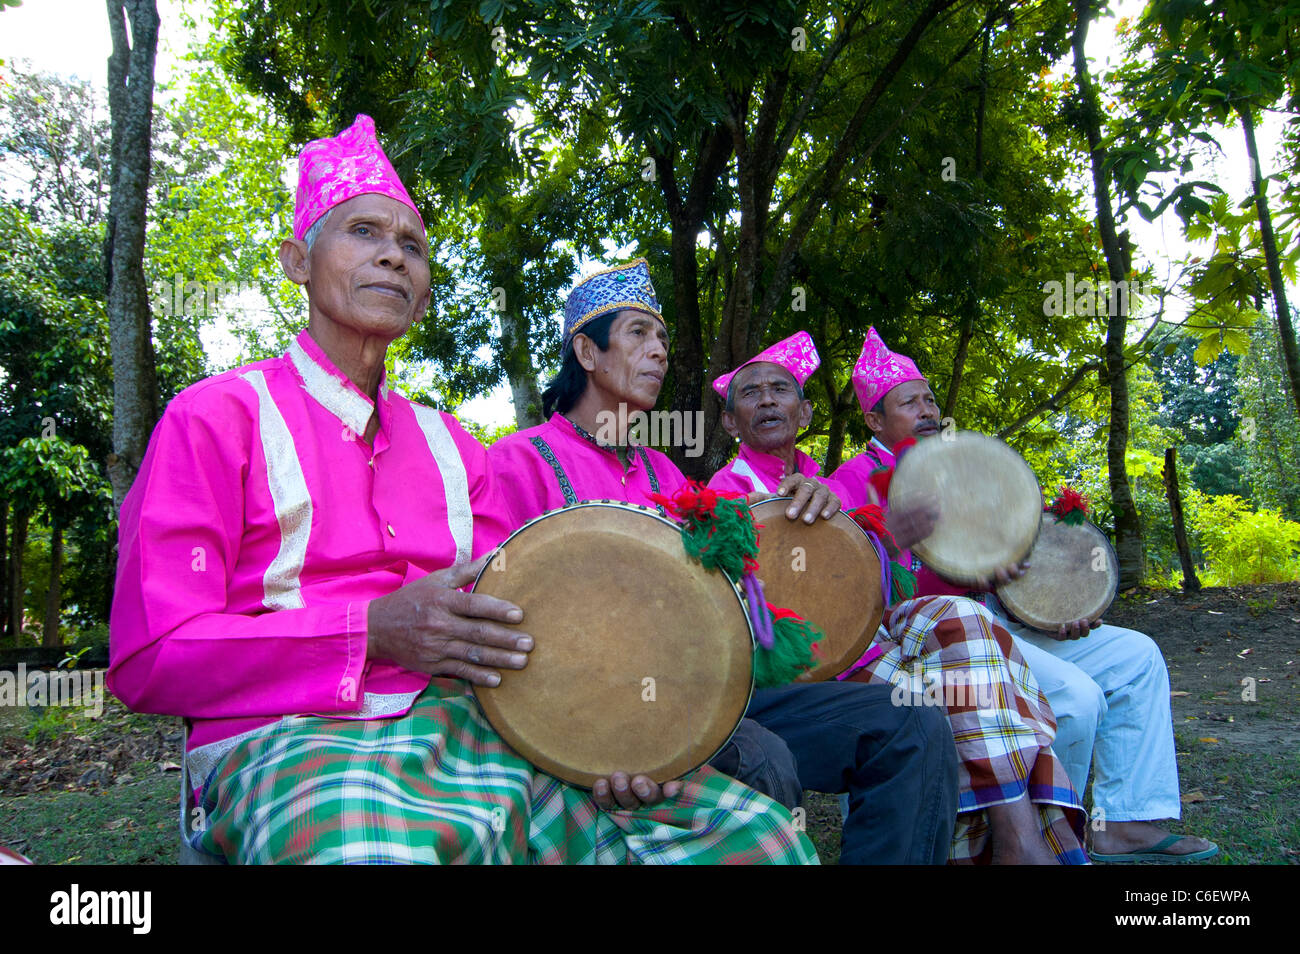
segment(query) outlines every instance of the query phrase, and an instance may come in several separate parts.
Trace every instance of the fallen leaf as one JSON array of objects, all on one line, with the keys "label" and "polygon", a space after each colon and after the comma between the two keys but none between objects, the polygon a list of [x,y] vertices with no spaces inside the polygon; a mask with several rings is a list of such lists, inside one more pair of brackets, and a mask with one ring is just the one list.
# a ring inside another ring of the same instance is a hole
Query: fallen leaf
[{"label": "fallen leaf", "polygon": [[1214,737],[1202,737],[1197,740],[1204,743],[1212,743],[1217,744],[1220,740]]},{"label": "fallen leaf", "polygon": [[159,768],[161,772],[177,771],[181,771],[181,766],[177,763],[169,761],[159,762]]},{"label": "fallen leaf", "polygon": [[1185,697],[1190,695],[1190,693],[1186,691],[1171,691],[1171,697]]},{"label": "fallen leaf", "polygon": [[104,826],[108,830],[115,830],[127,825],[131,822],[131,819],[127,817],[122,817],[109,822]]},{"label": "fallen leaf", "polygon": [[1237,653],[1237,658],[1243,658],[1248,655],[1252,653],[1252,649],[1247,648]]},{"label": "fallen leaf", "polygon": [[1181,794],[1181,803],[1191,803],[1204,802],[1208,800],[1204,793],[1199,790],[1188,792]]}]

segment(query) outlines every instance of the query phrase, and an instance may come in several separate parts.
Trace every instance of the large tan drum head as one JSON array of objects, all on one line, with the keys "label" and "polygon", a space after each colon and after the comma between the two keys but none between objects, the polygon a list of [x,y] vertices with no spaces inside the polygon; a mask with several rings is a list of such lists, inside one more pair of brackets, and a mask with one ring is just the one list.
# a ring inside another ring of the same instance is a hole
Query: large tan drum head
[{"label": "large tan drum head", "polygon": [[973,432],[965,431],[924,439],[903,453],[889,487],[890,510],[919,505],[927,496],[939,500],[940,516],[933,534],[911,548],[913,553],[940,575],[959,584],[974,585],[981,580],[993,578],[995,570],[1023,560],[1030,553],[1038,530],[1043,498],[1036,477],[1022,458],[1002,441]]},{"label": "large tan drum head", "polygon": [[1040,534],[1029,558],[1030,568],[1021,578],[999,586],[996,593],[1004,606],[1018,618],[1033,628],[1054,632],[1063,624],[1082,619],[1097,620],[1112,603],[1117,589],[1119,576],[1117,558],[1106,536],[1090,522],[1072,526],[1057,521],[1054,515],[1043,512]]},{"label": "large tan drum head", "polygon": [[475,687],[475,693],[492,726],[513,748],[541,770],[571,784],[586,788],[617,771],[647,775],[660,783],[680,777],[710,760],[725,744],[746,711],[752,690],[753,638],[741,595],[723,572],[706,570],[686,555],[677,524],[646,508],[604,502],[575,505],[543,516],[517,530],[475,581],[474,591],[505,599],[523,608],[522,629],[536,639],[526,668],[519,671],[501,670],[502,682],[495,688]]},{"label": "large tan drum head", "polygon": [[821,661],[798,681],[825,681],[841,673],[862,655],[872,642],[884,612],[880,560],[866,532],[842,511],[829,520],[817,519],[812,525],[790,520],[784,514],[792,497],[765,500],[750,508],[756,523],[761,525],[759,562],[766,600],[775,606],[788,608],[819,627],[827,636],[819,645]]}]

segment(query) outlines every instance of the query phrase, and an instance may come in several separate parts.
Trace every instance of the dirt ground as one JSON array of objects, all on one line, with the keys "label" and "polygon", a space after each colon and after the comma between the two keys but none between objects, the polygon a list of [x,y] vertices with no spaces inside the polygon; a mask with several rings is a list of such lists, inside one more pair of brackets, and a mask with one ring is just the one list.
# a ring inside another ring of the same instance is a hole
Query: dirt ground
[{"label": "dirt ground", "polygon": [[[1157,640],[1169,665],[1184,817],[1174,828],[1216,840],[1223,852],[1217,863],[1300,864],[1300,613],[1300,583],[1205,590],[1196,595],[1140,590],[1123,596],[1105,617],[1109,623],[1144,631]],[[89,719],[77,712],[0,707],[0,843],[43,863],[173,863],[176,857],[176,800],[181,737],[176,719],[132,715],[110,698],[100,719]],[[835,798],[812,794],[808,800],[808,828],[825,863],[834,863],[839,853],[839,810]]]},{"label": "dirt ground", "polygon": [[[1169,667],[1172,707],[1184,816],[1171,830],[1201,835],[1220,844],[1221,856],[1214,863],[1300,864],[1300,669],[1300,583],[1205,589],[1196,594],[1140,589],[1120,597],[1105,616],[1107,623],[1144,632],[1157,641]],[[808,800],[808,828],[825,863],[838,856],[840,819],[837,799],[813,794]]]}]

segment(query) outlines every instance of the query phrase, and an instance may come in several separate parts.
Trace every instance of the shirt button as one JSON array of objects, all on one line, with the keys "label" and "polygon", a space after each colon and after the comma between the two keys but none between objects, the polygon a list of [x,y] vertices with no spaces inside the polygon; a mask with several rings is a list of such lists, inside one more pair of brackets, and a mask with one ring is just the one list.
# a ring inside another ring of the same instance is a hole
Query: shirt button
[{"label": "shirt button", "polygon": [[368,460],[368,466],[373,469],[374,465],[374,459],[373,457]]},{"label": "shirt button", "polygon": [[395,537],[395,531],[391,524],[387,524],[387,530],[390,535],[391,536]]}]

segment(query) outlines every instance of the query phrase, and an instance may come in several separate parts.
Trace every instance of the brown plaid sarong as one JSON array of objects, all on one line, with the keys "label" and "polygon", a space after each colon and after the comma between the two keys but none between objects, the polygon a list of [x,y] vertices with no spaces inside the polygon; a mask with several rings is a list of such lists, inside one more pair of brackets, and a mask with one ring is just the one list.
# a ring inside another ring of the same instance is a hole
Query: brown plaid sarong
[{"label": "brown plaid sarong", "polygon": [[1057,724],[1043,692],[1006,629],[980,604],[971,599],[948,596],[925,596],[889,607],[875,641],[886,651],[847,678],[854,681],[894,684],[896,704],[945,705],[959,756],[959,812],[949,862],[986,863],[992,854],[985,808],[1028,796],[1037,807],[1044,836],[1063,863],[1088,863],[1082,845],[1085,818],[1080,800],[1059,760],[1051,750]]}]

